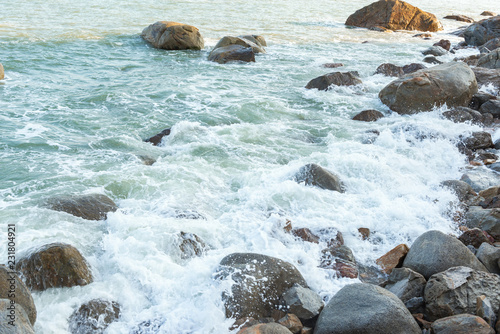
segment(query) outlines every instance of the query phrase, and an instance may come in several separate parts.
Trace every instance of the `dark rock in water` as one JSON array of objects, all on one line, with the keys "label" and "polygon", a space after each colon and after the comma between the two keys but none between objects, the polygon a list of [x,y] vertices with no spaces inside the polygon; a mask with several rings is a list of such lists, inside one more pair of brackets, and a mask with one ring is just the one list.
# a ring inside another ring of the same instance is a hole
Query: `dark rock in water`
[{"label": "dark rock in water", "polygon": [[296,285],[289,289],[284,293],[282,297],[284,301],[287,308],[287,311],[296,315],[303,321],[306,321],[315,317],[320,313],[324,305],[323,301],[319,295],[313,291],[311,289]]},{"label": "dark rock in water", "polygon": [[480,67],[492,69],[500,69],[500,48],[486,54],[479,58],[478,63],[477,61],[477,66]]},{"label": "dark rock in water", "polygon": [[99,334],[104,333],[105,329],[109,326],[109,324],[118,319],[120,315],[120,307],[118,303],[98,299],[94,299],[84,304],[69,317],[69,329],[72,334],[89,334],[87,333]]},{"label": "dark rock in water", "polygon": [[428,231],[417,238],[411,247],[404,261],[403,266],[411,269],[421,274],[427,279],[432,275],[446,270],[452,267],[461,266],[467,266],[476,270],[487,271],[487,270],[467,247],[460,242],[457,238],[447,235],[439,231]]},{"label": "dark rock in water", "polygon": [[320,240],[323,242],[326,242],[328,247],[333,248],[337,248],[343,245],[344,245],[344,241],[343,236],[341,232],[334,228],[330,227],[331,228],[324,228],[320,230],[319,231]]},{"label": "dark rock in water", "polygon": [[500,303],[500,276],[482,271],[479,271],[463,266],[453,267],[443,272],[438,273],[430,277],[425,288],[426,314],[430,320],[435,320],[441,318],[465,313],[472,314],[476,312],[476,299],[482,295],[487,295],[496,313],[498,311]]},{"label": "dark rock in water", "polygon": [[467,16],[463,15],[447,15],[449,16],[445,16],[444,19],[448,19],[453,20],[470,23],[473,23],[474,21],[473,19]]},{"label": "dark rock in water", "polygon": [[470,101],[469,107],[475,110],[480,110],[480,107],[485,103],[491,100],[495,100],[497,98],[496,97],[490,94],[484,93],[476,93],[472,98],[471,103]]},{"label": "dark rock in water", "polygon": [[479,112],[475,110],[465,107],[455,107],[450,110],[443,112],[443,116],[448,119],[456,123],[465,122],[472,122],[476,124],[480,124],[483,123],[483,115]]},{"label": "dark rock in water", "polygon": [[427,49],[422,52],[423,55],[442,56],[446,54],[447,52],[447,50],[446,50],[440,46],[433,46]]},{"label": "dark rock in water", "polygon": [[353,254],[352,250],[348,247],[343,245],[336,247],[330,247],[322,250],[322,257],[320,265],[321,268],[334,268],[335,264],[334,263],[335,259],[339,259],[350,262],[355,263],[356,261]]},{"label": "dark rock in water", "polygon": [[500,37],[498,37],[488,41],[488,42],[479,47],[479,51],[483,54],[484,53],[486,54],[491,52],[495,50],[496,49],[500,48]]},{"label": "dark rock in water", "polygon": [[[32,296],[29,290],[20,278],[15,274],[13,268],[9,271],[4,265],[0,265],[0,299],[8,299],[13,299],[15,303],[21,306],[25,311],[31,325],[33,326],[35,323],[37,314],[36,307],[33,300]],[[12,292],[16,295],[12,298]],[[4,333],[1,330],[0,328],[0,333]],[[11,295],[9,298],[9,293]]]},{"label": "dark rock in water", "polygon": [[179,23],[167,21],[159,21],[144,29],[142,32],[141,37],[154,46],[152,47],[169,50],[179,50],[192,49],[199,50],[204,48],[204,40],[196,27]]},{"label": "dark rock in water", "polygon": [[[263,41],[265,45],[262,35],[257,37],[261,40],[259,42],[256,38],[252,38],[248,39],[243,36],[240,37],[226,36],[219,40],[218,42],[214,47],[212,52],[215,50],[233,45],[239,45],[245,48],[251,48],[255,54],[260,53],[266,53],[262,46],[261,42]],[[210,55],[209,58],[210,61]]]},{"label": "dark rock in water", "polygon": [[200,238],[195,234],[183,232],[180,232],[180,243],[179,247],[181,251],[181,259],[187,259],[192,258],[197,256],[201,256],[205,253],[208,248],[201,238]]},{"label": "dark rock in water", "polygon": [[419,70],[427,68],[423,65],[418,63],[410,63],[412,64],[405,65],[403,66],[403,70],[404,74],[407,74],[415,72]]},{"label": "dark rock in water", "polygon": [[484,199],[478,204],[484,208],[494,208],[499,206],[500,192],[500,186],[496,186],[481,191],[480,190],[479,195]]},{"label": "dark rock in water", "polygon": [[476,227],[487,232],[497,240],[500,240],[500,209],[496,208],[492,209],[484,209],[479,206],[471,206],[465,216],[466,226],[470,228],[474,228]]},{"label": "dark rock in water", "polygon": [[316,186],[320,188],[329,190],[336,191],[343,193],[345,191],[345,187],[338,177],[338,176],[325,169],[318,165],[314,164],[309,164],[300,168],[298,172],[294,177],[295,181],[299,183],[304,182],[305,185],[309,185]]},{"label": "dark rock in water", "polygon": [[477,316],[470,314],[461,314],[459,315],[451,316],[436,320],[432,325],[432,333],[437,334],[494,334],[495,332],[483,319]]},{"label": "dark rock in water", "polygon": [[107,213],[116,211],[118,207],[116,205],[109,197],[101,194],[91,194],[87,195],[57,197],[49,199],[46,204],[51,209],[57,211],[62,211],[87,220],[102,220],[107,218]]},{"label": "dark rock in water", "polygon": [[161,131],[161,132],[145,140],[145,142],[149,142],[153,144],[154,146],[158,146],[161,142],[163,138],[164,137],[170,135],[172,129],[168,128]]},{"label": "dark rock in water", "polygon": [[[424,290],[426,282],[425,278],[420,274],[408,268],[394,268],[389,276],[385,289],[386,289],[395,294],[407,307],[412,313],[419,313],[423,311],[423,304]],[[410,303],[411,307],[408,307]]]},{"label": "dark rock in water", "polygon": [[386,76],[400,77],[401,76],[405,74],[402,67],[389,63],[385,63],[383,64],[382,64],[376,69],[375,74],[382,74]]},{"label": "dark rock in water", "polygon": [[156,159],[150,156],[143,155],[139,155],[138,158],[142,161],[144,165],[150,166],[154,164],[156,161]]},{"label": "dark rock in water", "polygon": [[368,240],[370,236],[371,232],[369,228],[368,228],[360,227],[362,228],[358,228],[358,232],[360,233],[362,240]]},{"label": "dark rock in water", "polygon": [[[5,334],[33,334],[35,333],[31,325],[26,312],[23,307],[19,304],[11,304],[11,299],[0,299],[0,319],[2,319],[0,322],[0,333]],[[15,307],[14,316],[13,314],[14,319],[12,319],[8,316],[12,316],[11,310],[10,308]],[[14,321],[14,326],[10,325],[8,321]]]},{"label": "dark rock in water", "polygon": [[462,140],[462,144],[467,148],[473,150],[491,148],[495,147],[494,146],[490,133],[482,131],[479,132],[474,132],[470,135],[472,136],[467,137]]},{"label": "dark rock in water", "polygon": [[476,46],[480,46],[484,44],[490,40],[495,38],[500,37],[500,16],[496,16],[491,18],[485,19],[475,23],[466,28],[464,32],[464,37],[467,44]]},{"label": "dark rock in water", "polygon": [[220,47],[213,50],[209,55],[208,60],[216,62],[222,64],[232,61],[255,62],[255,54],[251,47],[244,47],[240,45],[228,45],[230,46]]},{"label": "dark rock in water", "polygon": [[237,36],[240,38],[251,42],[261,47],[267,46],[267,43],[264,37],[260,35],[243,35],[241,36]]},{"label": "dark rock in water", "polygon": [[259,254],[247,253],[234,253],[221,260],[216,279],[224,279],[229,278],[234,282],[230,292],[222,294],[226,310],[226,316],[238,318],[245,317],[263,318],[271,316],[272,310],[282,307],[280,299],[285,292],[296,284],[303,287],[307,287],[305,280],[297,269],[291,264],[276,258]]},{"label": "dark rock in water", "polygon": [[362,84],[362,81],[358,77],[358,76],[355,72],[349,71],[351,72],[335,72],[324,75],[316,78],[309,81],[305,88],[309,89],[328,90],[330,86],[334,85],[339,86],[348,86]]},{"label": "dark rock in water", "polygon": [[429,39],[433,36],[431,33],[418,33],[420,34],[416,34],[411,37],[417,37],[428,40]]},{"label": "dark rock in water", "polygon": [[476,255],[478,258],[485,266],[491,273],[500,274],[499,262],[500,258],[500,248],[493,246],[489,240],[487,240],[481,244],[477,251]]},{"label": "dark rock in water", "polygon": [[373,3],[357,11],[353,14],[349,16],[345,23],[348,26],[353,26],[365,28],[379,28],[393,30],[410,30],[429,31],[433,32],[442,30],[442,26],[438,19],[432,14],[423,11],[405,2],[397,0],[383,0]]},{"label": "dark rock in water", "polygon": [[380,287],[369,284],[362,284],[358,283],[345,286],[335,295],[325,307],[321,313],[315,327],[314,334],[330,334],[334,333],[343,334],[349,334],[353,333],[362,334],[382,333],[401,334],[421,334],[420,328],[400,299],[392,293]]},{"label": "dark rock in water", "polygon": [[373,122],[378,120],[379,119],[384,117],[384,115],[380,112],[376,110],[373,110],[369,109],[371,110],[366,110],[362,111],[358,114],[353,117],[353,120],[369,122]]},{"label": "dark rock in water", "polygon": [[19,259],[16,265],[16,270],[21,272],[27,287],[33,290],[45,290],[52,287],[67,287],[87,285],[93,281],[92,273],[87,262],[76,248],[70,245],[61,243],[53,243],[42,246],[26,256]]},{"label": "dark rock in water", "polygon": [[434,56],[427,56],[422,60],[425,62],[431,64],[443,64],[443,62],[439,60]]},{"label": "dark rock in water", "polygon": [[420,111],[427,111],[436,106],[440,106],[446,103],[449,107],[462,106],[468,105],[472,97],[477,91],[477,85],[474,73],[466,64],[452,62],[418,71],[404,76],[391,82],[378,94],[381,101],[395,111],[401,114],[411,114]]},{"label": "dark rock in water", "polygon": [[443,49],[447,51],[449,51],[451,46],[451,42],[449,40],[441,39],[440,41],[433,44],[433,46],[437,46],[442,48]]},{"label": "dark rock in water", "polygon": [[492,244],[492,241],[490,241],[486,232],[481,230],[477,228],[473,228],[464,232],[460,235],[458,239],[466,246],[471,245],[476,248],[480,247],[482,243],[485,243]]},{"label": "dark rock in water", "polygon": [[297,228],[299,229],[294,229],[291,231],[293,235],[303,240],[304,241],[318,244],[319,242],[319,237],[313,233],[311,232],[309,228]]},{"label": "dark rock in water", "polygon": [[498,89],[500,89],[500,69],[489,69],[481,67],[474,67],[472,69],[475,75],[477,82],[478,86],[486,85],[490,84],[490,83]]},{"label": "dark rock in water", "polygon": [[498,14],[493,13],[495,12],[489,11],[484,11],[479,15],[484,16],[495,16]]},{"label": "dark rock in water", "polygon": [[341,63],[326,63],[322,65],[323,67],[328,68],[335,68],[345,66]]},{"label": "dark rock in water", "polygon": [[264,324],[259,324],[249,327],[247,327],[238,332],[237,334],[290,334],[291,332],[289,329],[280,324],[276,323],[262,323]]}]

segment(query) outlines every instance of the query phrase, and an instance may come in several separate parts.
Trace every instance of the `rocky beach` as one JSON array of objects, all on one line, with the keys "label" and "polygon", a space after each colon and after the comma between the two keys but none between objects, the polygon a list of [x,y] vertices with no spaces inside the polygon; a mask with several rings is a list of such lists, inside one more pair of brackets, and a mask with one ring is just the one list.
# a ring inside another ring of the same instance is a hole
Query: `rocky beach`
[{"label": "rocky beach", "polygon": [[[34,3],[29,21],[21,6],[6,5],[0,27],[1,199],[0,334],[7,333],[189,333],[282,334],[401,333],[500,333],[500,15],[490,2],[438,4],[425,0],[406,2],[395,0],[303,3],[220,2],[127,3]],[[27,24],[37,19],[37,28]]]}]

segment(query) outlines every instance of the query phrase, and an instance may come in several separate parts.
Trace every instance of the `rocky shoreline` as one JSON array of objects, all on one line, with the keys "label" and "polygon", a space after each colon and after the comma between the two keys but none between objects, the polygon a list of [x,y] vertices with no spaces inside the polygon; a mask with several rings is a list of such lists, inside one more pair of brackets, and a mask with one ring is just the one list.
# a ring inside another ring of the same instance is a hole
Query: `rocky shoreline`
[{"label": "rocky shoreline", "polygon": [[[463,233],[458,238],[435,231],[428,231],[415,240],[411,247],[405,244],[397,245],[370,267],[356,263],[355,251],[346,246],[340,231],[329,229],[316,234],[306,228],[294,228],[289,220],[283,230],[299,240],[319,244],[324,248],[318,262],[320,267],[335,270],[337,277],[361,280],[346,286],[326,303],[310,288],[295,265],[276,258],[252,253],[232,253],[223,258],[214,274],[215,282],[232,282],[230,289],[222,294],[226,317],[236,320],[230,331],[238,334],[279,333],[309,334],[358,333],[500,333],[500,183],[498,155],[500,140],[493,142],[491,134],[500,128],[500,17],[484,11],[490,17],[475,23],[460,15],[446,18],[473,23],[461,32],[465,42],[455,45],[443,39],[423,51],[424,63],[440,63],[440,57],[460,48],[477,47],[481,55],[429,67],[419,63],[398,66],[390,63],[382,64],[373,74],[395,77],[379,94],[380,100],[394,112],[403,115],[411,115],[445,105],[448,109],[442,116],[456,122],[467,122],[483,126],[484,130],[462,138],[456,145],[469,161],[469,171],[459,180],[447,180],[441,184],[456,194],[460,205],[450,205],[450,215]],[[36,310],[30,291],[87,285],[93,283],[92,268],[76,248],[68,244],[54,243],[32,250],[17,261],[14,278],[17,294],[14,302],[18,311],[18,326],[15,333],[34,333]],[[435,16],[401,1],[381,0],[357,11],[347,19],[346,25],[381,31],[404,30],[437,31],[443,28]],[[154,47],[168,50],[203,49],[205,41],[196,27],[175,22],[159,21],[144,29],[141,36]],[[103,333],[109,324],[120,318],[120,305],[115,301],[93,299],[77,308],[69,319],[69,332],[74,333]],[[43,206],[89,220],[105,220],[108,213],[119,209],[112,199],[100,194],[65,196],[49,199]],[[208,60],[223,64],[234,61],[255,62],[255,54],[264,54],[267,43],[261,35],[224,36],[208,55]],[[338,176],[314,162],[300,168],[292,178],[295,182],[341,193],[349,191]],[[311,80],[304,88],[322,90],[327,94],[332,85],[347,86],[364,84],[356,71],[329,73]],[[199,236],[180,231],[177,242],[181,258],[186,259],[202,255],[210,249]],[[10,272],[7,267],[0,266],[0,312],[4,318],[7,313]],[[385,115],[379,110],[364,110],[354,117],[356,121],[375,122]],[[153,145],[162,145],[162,140],[171,133],[169,128],[146,140]],[[132,329],[130,333],[154,333],[151,323],[145,322]],[[205,219],[198,212],[176,212],[178,217],[188,219]],[[370,229],[359,228],[359,237],[370,241]],[[0,324],[0,333],[12,333],[5,324]],[[342,64],[324,64],[328,68],[342,67]],[[144,157],[145,164],[154,164],[154,160]],[[0,63],[0,81],[5,75]],[[375,128],[370,134],[374,138],[378,135]],[[484,92],[484,86],[495,87]]]}]

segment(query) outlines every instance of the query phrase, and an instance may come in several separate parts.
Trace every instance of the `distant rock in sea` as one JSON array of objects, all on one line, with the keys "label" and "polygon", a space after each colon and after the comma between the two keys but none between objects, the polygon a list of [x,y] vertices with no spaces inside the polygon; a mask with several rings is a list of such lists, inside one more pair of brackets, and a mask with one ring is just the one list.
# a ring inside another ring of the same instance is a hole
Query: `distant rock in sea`
[{"label": "distant rock in sea", "polygon": [[167,21],[159,21],[145,28],[141,33],[141,37],[148,42],[152,44],[153,47],[161,49],[172,50],[179,50],[192,49],[199,50],[204,47],[204,41],[198,29],[193,26],[175,22]]}]

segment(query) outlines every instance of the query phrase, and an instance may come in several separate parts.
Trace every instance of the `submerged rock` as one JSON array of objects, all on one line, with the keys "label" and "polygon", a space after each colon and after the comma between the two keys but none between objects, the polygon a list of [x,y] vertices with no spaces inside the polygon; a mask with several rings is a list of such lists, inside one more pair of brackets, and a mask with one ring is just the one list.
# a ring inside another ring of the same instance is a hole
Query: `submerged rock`
[{"label": "submerged rock", "polygon": [[70,245],[61,243],[51,243],[43,246],[24,257],[20,258],[15,269],[21,272],[27,287],[33,290],[44,290],[54,287],[70,287],[79,285],[82,286],[90,283],[94,280],[87,262],[76,248]]},{"label": "submerged rock", "polygon": [[201,256],[205,253],[208,248],[201,238],[200,238],[195,234],[183,232],[180,232],[180,243],[179,247],[181,251],[181,259],[187,259],[192,258],[197,256]]},{"label": "submerged rock", "polygon": [[158,21],[145,28],[141,33],[141,37],[148,42],[152,44],[153,47],[161,49],[172,50],[179,50],[192,49],[199,50],[204,48],[204,41],[199,31],[196,27],[180,23],[168,21]]},{"label": "submerged rock", "polygon": [[324,75],[316,78],[309,81],[305,88],[309,89],[328,90],[332,85],[339,86],[350,86],[355,85],[362,84],[362,82],[359,78],[356,72],[349,71],[351,72],[335,72]]},{"label": "submerged rock", "polygon": [[353,333],[362,334],[380,333],[403,334],[421,334],[420,328],[400,299],[389,291],[375,285],[358,283],[345,286],[330,300],[321,313],[316,324],[314,334],[349,334]]},{"label": "submerged rock", "polygon": [[145,140],[145,142],[149,142],[153,144],[154,146],[158,146],[161,142],[164,137],[170,135],[172,129],[168,128],[161,131],[161,132]]},{"label": "submerged rock", "polygon": [[[16,304],[22,306],[27,315],[27,316],[32,327],[35,323],[37,314],[36,307],[33,300],[32,296],[28,288],[13,270],[8,270],[4,265],[0,265],[0,299],[9,299],[13,299]],[[14,294],[15,296],[14,298],[10,298],[9,295],[11,295]],[[2,333],[1,329],[0,333]]]},{"label": "submerged rock", "polygon": [[69,317],[69,329],[72,334],[89,334],[87,333],[99,334],[104,333],[105,329],[109,326],[109,324],[118,319],[120,315],[120,307],[118,303],[99,299],[94,299],[84,304]]},{"label": "submerged rock", "polygon": [[401,114],[411,114],[420,111],[428,111],[437,106],[440,106],[446,103],[448,107],[461,106],[467,106],[473,96],[477,91],[477,83],[473,72],[466,64],[453,62],[418,71],[404,76],[392,82],[384,88],[379,94],[381,101],[395,111]]},{"label": "submerged rock", "polygon": [[441,24],[435,15],[425,12],[405,2],[397,0],[380,0],[360,9],[353,14],[349,16],[345,24],[349,26],[353,26],[367,28],[374,28],[394,30],[410,30],[429,31],[433,32],[442,30]]},{"label": "submerged rock", "polygon": [[298,172],[294,177],[295,181],[299,183],[304,182],[305,185],[312,185],[324,189],[341,192],[342,194],[345,190],[345,187],[337,175],[334,174],[318,165],[314,164],[309,164],[300,168]]},{"label": "submerged rock", "polygon": [[60,197],[51,198],[46,203],[49,208],[56,211],[62,211],[87,220],[102,220],[107,218],[107,213],[116,211],[118,209],[117,205],[113,201],[113,200],[106,196],[101,194],[90,194],[88,195],[80,195]]},{"label": "submerged rock", "polygon": [[491,18],[485,19],[475,23],[466,28],[464,34],[465,42],[469,45],[479,46],[484,44],[490,40],[495,38],[500,37],[500,16],[496,16]]}]

